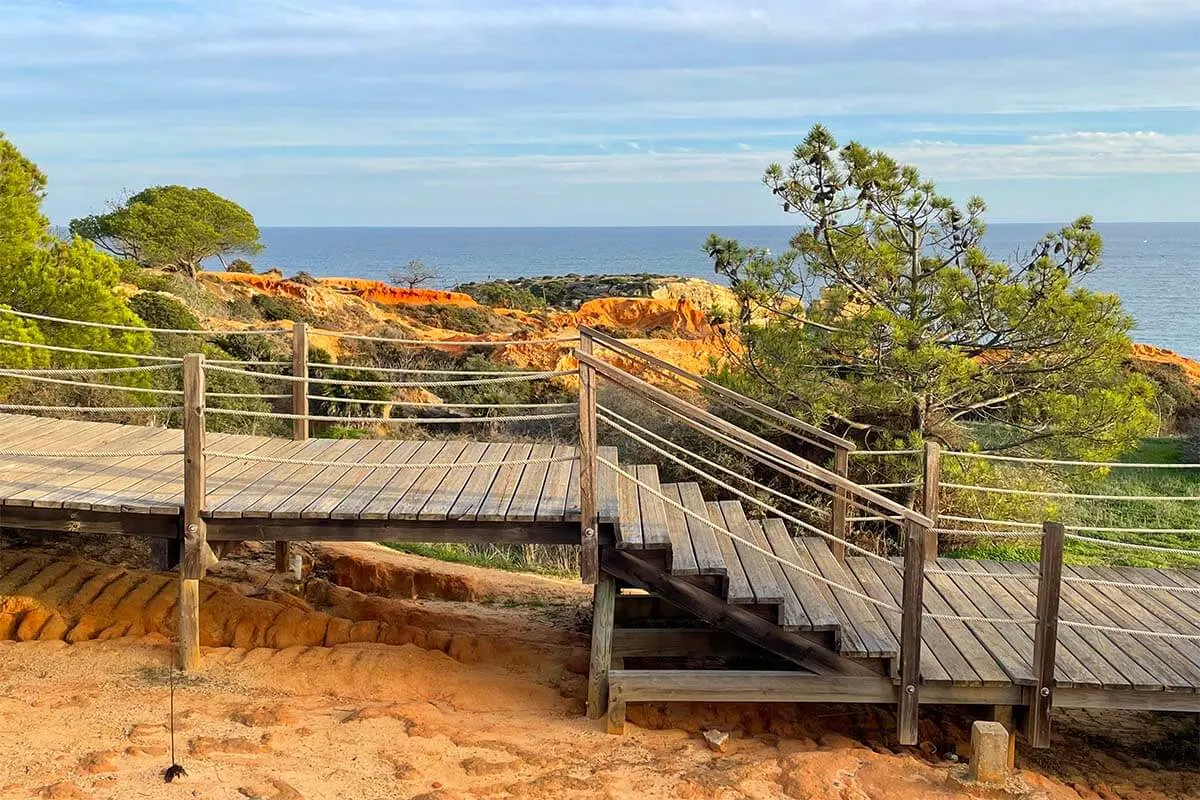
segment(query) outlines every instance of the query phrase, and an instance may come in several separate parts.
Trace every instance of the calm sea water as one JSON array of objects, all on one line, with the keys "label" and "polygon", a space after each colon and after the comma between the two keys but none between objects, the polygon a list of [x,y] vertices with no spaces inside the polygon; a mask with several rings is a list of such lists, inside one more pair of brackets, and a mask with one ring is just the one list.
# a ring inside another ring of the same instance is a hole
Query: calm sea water
[{"label": "calm sea water", "polygon": [[[288,276],[303,269],[317,276],[352,276],[386,280],[390,270],[418,258],[438,271],[440,287],[467,281],[523,276],[642,272],[718,279],[701,247],[708,233],[715,232],[779,252],[786,250],[792,227],[731,227],[553,228],[263,228],[264,252],[254,260],[258,267],[279,266]],[[1137,339],[1200,359],[1200,223],[1127,223],[1099,225],[1105,243],[1104,266],[1087,281],[1095,289],[1118,294],[1137,321]],[[986,245],[995,257],[1006,258],[1027,250],[1042,234],[1056,226],[1039,224],[997,224],[990,227]]]}]

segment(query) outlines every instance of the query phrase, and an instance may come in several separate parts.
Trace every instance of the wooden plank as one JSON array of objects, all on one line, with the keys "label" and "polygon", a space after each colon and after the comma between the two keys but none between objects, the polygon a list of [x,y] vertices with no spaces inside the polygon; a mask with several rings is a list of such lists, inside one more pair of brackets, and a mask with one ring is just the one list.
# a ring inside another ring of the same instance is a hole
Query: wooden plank
[{"label": "wooden plank", "polygon": [[[762,553],[741,542],[734,540],[734,545],[757,602],[764,605],[775,605],[783,603],[783,592],[770,565],[772,561]],[[728,500],[720,502],[721,510],[728,530],[737,536],[748,541],[752,541],[752,532],[742,504],[737,501]]]},{"label": "wooden plank", "polygon": [[[1144,598],[1153,601],[1155,609],[1166,609],[1159,611],[1164,619],[1178,632],[1191,635],[1200,634],[1200,592],[1154,592],[1148,591],[1139,592],[1139,603]],[[1181,586],[1168,578],[1165,570],[1118,567],[1098,568],[1093,566],[1092,571],[1111,580],[1135,583],[1146,583],[1166,587],[1174,587]],[[1196,603],[1188,603],[1190,597]]]},{"label": "wooden plank", "polygon": [[293,475],[287,486],[295,486],[295,490],[288,496],[286,487],[275,497],[259,506],[247,509],[242,516],[256,516],[263,515],[281,519],[299,519],[306,508],[332,486],[340,486],[343,493],[353,489],[353,482],[342,483],[343,479],[379,442],[366,440],[346,440],[347,444],[336,453],[334,447],[329,449],[330,457],[322,459],[338,462],[337,466],[322,466],[307,465]]},{"label": "wooden plank", "polygon": [[500,467],[475,517],[476,521],[502,521],[507,519],[508,510],[513,498],[514,492],[526,467],[522,462],[530,458],[534,447],[528,444],[516,444],[511,447],[504,460],[511,462]]},{"label": "wooden plank", "polygon": [[570,464],[570,473],[567,496],[564,511],[564,519],[571,520],[579,520],[581,512],[581,463],[578,450],[576,447],[573,453],[574,459]]},{"label": "wooden plank", "polygon": [[[638,501],[638,486],[622,473],[615,473],[615,478],[619,512],[615,527],[616,545],[619,549],[643,549],[643,540],[640,505]],[[636,468],[631,466],[624,466],[624,472],[633,473]]]},{"label": "wooden plank", "polygon": [[[169,460],[156,474],[149,474],[146,480],[122,490],[117,507],[127,513],[151,514],[155,513],[176,514],[183,503],[184,488],[179,459]],[[207,450],[239,452],[243,449],[269,441],[265,438],[232,434],[212,434],[207,437]],[[221,472],[236,463],[224,457],[209,457],[206,452],[206,473]],[[95,508],[102,508],[102,504],[95,504]]]},{"label": "wooden plank", "polygon": [[[808,620],[808,630],[821,631],[839,631],[840,627],[837,617],[820,592],[814,579],[795,568],[779,563],[779,569],[784,579],[781,583],[789,587]],[[768,518],[762,522],[765,537],[771,550],[778,556],[791,564],[799,564],[799,558],[792,538],[783,520],[776,518]]]},{"label": "wooden plank", "polygon": [[925,551],[927,561],[934,562],[938,557],[938,536],[937,532],[940,501],[940,490],[942,463],[942,449],[939,443],[932,441],[926,441],[924,447],[922,489],[922,511],[931,521],[932,525],[926,530]]},{"label": "wooden plank", "polygon": [[636,587],[650,591],[708,623],[738,636],[767,651],[818,674],[829,675],[874,675],[869,668],[835,653],[797,634],[788,632],[746,610],[724,602],[682,579],[672,576],[625,551],[607,547],[601,554],[603,570]]},{"label": "wooden plank", "polygon": [[[1106,663],[1120,675],[1120,684],[1138,691],[1161,691],[1162,685],[1128,653],[1116,645],[1101,632],[1087,629],[1080,629],[1059,625],[1059,635],[1062,642],[1070,641],[1070,634],[1074,634],[1080,642],[1085,642],[1095,653],[1096,657]],[[1063,592],[1060,601],[1060,620],[1089,622],[1090,611],[1084,604],[1082,614],[1077,605],[1078,594]],[[1037,616],[1035,591],[1023,582],[1005,582],[1015,584],[1009,589],[1021,593],[1023,601],[1031,615]],[[1032,565],[1012,562],[987,562],[990,568],[1001,568],[1013,573],[1033,573]],[[1082,649],[1072,650],[1082,659],[1084,654]],[[1098,669],[1088,664],[1094,675],[1099,673]]]},{"label": "wooden plank", "polygon": [[[1065,669],[1070,668],[1072,658],[1090,677],[1090,682],[1099,683],[1102,688],[1131,690],[1131,683],[1122,672],[1113,666],[1086,640],[1074,629],[1059,626],[1059,646],[1055,665]],[[1036,596],[1033,583],[1022,581],[999,580],[977,577],[986,590],[992,588],[992,596],[1015,616],[1036,616]],[[1012,570],[1005,562],[986,561],[960,561],[963,569],[973,573],[998,572],[1020,572],[1028,575],[1033,571],[1026,565],[1021,565]],[[1085,679],[1074,677],[1074,683],[1083,683]]]},{"label": "wooden plank", "polygon": [[[981,683],[986,686],[1006,685],[1013,682],[1011,675],[998,660],[994,652],[999,652],[1016,663],[1020,661],[1019,655],[1015,654],[1004,638],[986,623],[968,623],[958,620],[943,619],[937,620],[929,619],[922,624],[940,623],[948,638],[961,654]],[[978,612],[965,598],[949,577],[942,575],[930,575],[925,578],[924,607],[927,612],[943,615],[978,616]],[[949,601],[951,597],[958,601],[958,607]]]},{"label": "wooden plank", "polygon": [[[726,567],[726,599],[732,604],[753,604],[755,600],[754,593],[737,551],[731,539],[727,536],[714,530],[716,541]],[[705,502],[706,512],[710,520],[721,529],[725,529],[725,521],[719,501]]]},{"label": "wooden plank", "polygon": [[[687,522],[685,514],[677,508],[668,504],[664,504],[664,512],[670,544],[670,555],[669,570],[673,575],[684,576],[694,576],[700,573],[691,539],[689,535]],[[675,503],[683,505],[678,484],[669,483],[660,485],[663,494]]]},{"label": "wooden plank", "polygon": [[[503,461],[514,445],[507,443],[489,443],[480,461],[493,463],[493,466],[478,466],[470,471],[468,479],[463,489],[447,510],[446,519],[473,519],[482,505],[500,468],[498,462]],[[435,512],[431,507],[430,512]]]},{"label": "wooden plank", "polygon": [[395,454],[404,443],[399,440],[381,440],[374,447],[359,457],[355,466],[350,469],[336,485],[329,485],[326,490],[304,509],[299,516],[303,519],[322,519],[329,518],[333,512],[351,497],[357,497],[365,483],[377,473],[388,472],[388,468],[380,468],[369,466],[374,464],[391,463]]},{"label": "wooden plank", "polygon": [[[421,466],[416,466],[397,470],[362,509],[358,515],[358,519],[389,519],[392,508],[419,477],[425,468]],[[440,441],[425,441],[419,445],[407,462],[418,465],[430,463],[437,463],[439,454],[447,443]]]},{"label": "wooden plank", "polygon": [[179,536],[179,521],[177,516],[155,515],[137,515],[62,508],[48,509],[5,507],[0,510],[0,523],[3,527],[71,533],[87,533],[129,535],[177,541]]},{"label": "wooden plank", "polygon": [[[57,489],[36,499],[33,505],[46,507],[89,508],[89,500],[94,494],[107,495],[110,490],[119,490],[120,486],[134,481],[144,467],[154,462],[159,456],[147,455],[127,458],[112,462],[107,467],[82,476],[73,481],[62,481]],[[182,443],[181,431],[160,428],[157,434],[142,440],[137,449],[146,450],[178,449]]]},{"label": "wooden plank", "polygon": [[468,442],[457,457],[457,462],[473,466],[449,470],[439,486],[437,492],[431,495],[419,511],[416,518],[429,520],[446,519],[449,511],[458,500],[474,472],[479,469],[476,465],[487,458],[488,444],[481,442]]},{"label": "wooden plank", "polygon": [[[537,509],[542,497],[550,467],[550,463],[531,463],[526,466],[514,488],[512,500],[506,513],[506,518],[512,521],[533,521],[536,517]],[[549,444],[536,444],[529,457],[533,459],[548,459],[554,457],[554,446]]]},{"label": "wooden plank", "polygon": [[[705,524],[699,519],[690,515],[685,515],[689,535],[696,558],[697,569],[700,575],[711,575],[726,576],[727,570],[724,555],[718,543],[718,535],[710,526]],[[708,511],[699,484],[692,482],[683,482],[678,485],[681,504],[702,519],[708,518]]]},{"label": "wooden plank", "polygon": [[[778,561],[768,560],[768,565],[777,584],[780,588],[783,600],[778,613],[778,623],[786,630],[796,631],[803,630],[812,630],[811,622],[804,609],[783,572],[783,567]],[[761,520],[749,520],[749,529],[751,541],[769,551],[774,552],[766,536]]]},{"label": "wooden plank", "polygon": [[[560,445],[552,448],[551,458],[571,458],[571,461],[557,461],[549,465],[544,484],[542,494],[538,501],[534,517],[537,520],[567,520],[567,509],[570,503],[569,496],[574,470],[578,469],[579,461],[575,457],[576,449],[570,446]],[[593,513],[593,530],[596,525]]]},{"label": "wooden plank", "polygon": [[[953,591],[943,591],[943,595],[959,613],[1002,619],[1015,619],[1029,616],[1016,604],[1002,605],[999,601],[1001,596],[1011,599],[1006,592],[1002,593],[993,588],[1001,579],[977,579],[972,573],[965,570],[957,559],[939,558],[934,564],[937,569],[955,573],[952,581],[954,589],[961,593],[961,597]],[[1010,647],[1003,657],[997,656],[1012,680],[1021,685],[1033,685],[1032,657],[1034,646],[1032,625],[1012,625],[1003,627],[995,626],[995,630],[1004,637]],[[1076,659],[1062,648],[1056,661],[1055,681],[1058,686],[1086,685],[1099,686],[1098,682],[1080,665]],[[985,588],[983,584],[985,580],[992,586]],[[930,575],[931,581],[938,576]],[[981,623],[971,623],[972,627]]]},{"label": "wooden plank", "polygon": [[[210,485],[208,507],[206,516],[210,518],[225,506],[226,502],[260,483],[266,475],[278,469],[280,465],[268,462],[248,461],[222,457],[210,457]],[[293,453],[295,448],[291,441],[279,438],[245,437],[249,439],[258,439],[262,442],[257,446],[252,446],[249,441],[244,444],[231,439],[221,449],[226,452],[233,452],[270,458],[281,457],[286,453]],[[240,517],[240,510],[232,513]]]},{"label": "wooden plank", "polygon": [[[23,488],[9,488],[4,491],[6,506],[54,507],[57,503],[49,505],[37,505],[37,501],[48,494],[57,492],[59,488],[89,475],[104,471],[122,459],[95,459],[86,455],[63,458],[38,458],[33,466],[36,479]],[[101,427],[85,432],[75,429],[65,438],[57,438],[44,445],[38,444],[34,449],[54,450],[77,449],[82,453],[92,450],[138,450],[141,441],[154,433],[155,429],[100,423]]]},{"label": "wooden plank", "polygon": [[[847,593],[833,590],[827,585],[822,585],[821,589],[830,605],[838,615],[842,631],[842,651],[857,656],[890,658],[896,656],[898,644],[887,632],[879,615],[864,601]],[[844,586],[849,585],[849,579],[843,567],[835,558],[823,539],[812,537],[802,537],[797,540],[797,548],[800,564],[836,583]],[[806,555],[810,563],[803,563]]]},{"label": "wooden plank", "polygon": [[[431,498],[439,494],[441,485],[450,478],[454,472],[469,473],[470,469],[466,468],[456,469],[448,467],[430,467],[421,471],[420,475],[395,503],[388,514],[390,519],[419,519],[421,511]],[[459,460],[467,448],[467,442],[453,441],[445,444],[432,461],[436,463],[449,464],[467,463]]]},{"label": "wooden plank", "polygon": [[650,487],[637,486],[639,511],[643,541],[642,545],[644,549],[670,549],[671,543],[666,521],[666,510],[661,498],[656,493],[661,491],[657,465],[649,464],[635,466],[633,471],[638,480]]},{"label": "wooden plank", "polygon": [[[74,459],[45,458],[21,456],[5,456],[0,462],[3,466],[0,470],[0,496],[6,506],[23,505],[10,499],[24,492],[41,489],[52,483],[56,475],[65,471],[78,462]],[[73,424],[53,425],[37,431],[28,431],[25,436],[18,435],[10,439],[7,448],[13,450],[36,450],[44,452],[70,450],[76,448],[80,440],[87,441],[85,437],[96,431],[110,430],[112,426],[102,423],[83,423],[90,427],[84,428]]]},{"label": "wooden plank", "polygon": [[[352,490],[347,493],[328,514],[329,518],[339,520],[356,520],[367,506],[399,471],[397,467],[371,469],[366,477]],[[411,461],[413,456],[423,443],[419,441],[396,441],[396,446],[385,454],[381,454],[380,463],[399,464]]]},{"label": "wooden plank", "polygon": [[[252,484],[227,499],[218,506],[209,510],[209,516],[213,518],[238,518],[243,516],[247,510],[266,503],[273,493],[280,491],[279,487],[284,486],[292,474],[300,470],[302,465],[294,463],[273,464]],[[285,447],[275,453],[275,457],[297,460],[325,460],[329,455],[331,449],[338,440],[326,439],[310,439],[302,442],[287,442]]]},{"label": "wooden plank", "polygon": [[[597,468],[598,506],[597,510],[601,524],[616,524],[619,519],[619,505],[617,475],[614,470],[601,463]],[[620,464],[618,451],[616,447],[610,446],[599,446],[598,451],[598,456],[613,464]]]},{"label": "wooden plank", "polygon": [[[1125,590],[1107,591],[1102,587],[1087,584],[1069,583],[1064,586],[1064,590],[1073,590],[1085,596],[1088,600],[1109,621],[1097,623],[1132,629],[1172,631],[1152,614],[1147,613],[1137,601]],[[1200,686],[1200,650],[1186,641],[1176,641],[1155,637],[1119,634],[1136,639],[1166,667],[1166,672],[1155,671],[1167,689],[1193,689]],[[1088,578],[1086,570],[1066,565],[1063,569],[1065,575],[1076,578]],[[1148,662],[1141,662],[1144,666],[1148,666]]]},{"label": "wooden plank", "polygon": [[[876,562],[862,557],[849,557],[846,562],[846,569],[854,581],[854,586],[868,596],[898,605],[901,597],[900,582],[893,569],[887,583],[882,579],[883,567],[876,571]],[[951,673],[941,664],[940,653],[947,652],[962,657],[947,643],[938,639],[945,635],[939,626],[927,626],[922,630],[926,647],[922,654],[921,675],[926,687],[932,684],[952,685]],[[885,612],[880,614],[883,623],[897,642],[901,633],[900,617],[899,613]]]}]

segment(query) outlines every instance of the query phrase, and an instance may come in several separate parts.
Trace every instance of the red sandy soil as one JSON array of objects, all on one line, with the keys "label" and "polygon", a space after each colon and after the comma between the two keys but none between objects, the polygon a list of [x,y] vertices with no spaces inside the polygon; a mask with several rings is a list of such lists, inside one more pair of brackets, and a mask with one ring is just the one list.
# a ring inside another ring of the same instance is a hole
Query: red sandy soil
[{"label": "red sandy soil", "polygon": [[[0,651],[0,798],[423,798],[624,798],[852,800],[983,797],[946,782],[954,765],[941,758],[965,742],[970,718],[923,711],[922,748],[894,747],[891,709],[817,706],[631,706],[629,734],[614,738],[583,716],[587,589],[572,582],[444,564],[368,545],[319,545],[306,551],[314,573],[300,586],[263,570],[271,552],[253,549],[222,563],[206,583],[204,666],[197,675],[181,677],[175,689],[176,758],[189,775],[167,786],[160,777],[169,760],[170,638],[174,631],[172,577],[133,569],[141,546],[81,537],[37,542],[9,537],[0,551],[0,613],[11,615]],[[1200,769],[1199,732],[1176,719],[1145,714],[1057,720],[1055,749],[1020,774],[1033,796],[1053,798],[1194,798]],[[698,734],[710,726],[733,732],[728,753],[712,753]],[[77,560],[101,555],[122,567]],[[375,644],[394,635],[404,644]]]}]

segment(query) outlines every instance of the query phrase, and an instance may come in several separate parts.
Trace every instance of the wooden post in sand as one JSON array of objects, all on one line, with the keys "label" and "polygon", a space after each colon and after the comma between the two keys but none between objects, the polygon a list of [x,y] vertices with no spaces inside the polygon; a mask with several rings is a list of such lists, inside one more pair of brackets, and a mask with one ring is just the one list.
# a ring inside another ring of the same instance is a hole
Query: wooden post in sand
[{"label": "wooden post in sand", "polygon": [[204,554],[206,543],[205,523],[201,516],[206,496],[205,433],[205,389],[204,358],[203,354],[188,354],[183,360],[183,384],[184,500],[181,518],[182,532],[182,557],[180,565],[179,638],[181,668],[186,671],[197,670],[200,665],[199,609],[199,582],[205,573]]},{"label": "wooden post in sand", "polygon": [[[581,530],[580,571],[582,583],[596,585],[599,575],[598,532],[598,460],[596,398],[596,376],[594,368],[581,362],[579,366],[580,389],[579,398],[579,439]],[[593,340],[587,332],[580,332],[579,352],[589,356],[593,354]]]},{"label": "wooden post in sand", "polygon": [[[308,400],[309,387],[308,348],[309,350],[307,324],[303,322],[294,322],[292,332],[292,376],[298,379],[291,382],[292,391],[293,441],[303,441],[309,439]],[[275,573],[283,573],[289,571],[289,543],[285,541],[275,541]]]}]

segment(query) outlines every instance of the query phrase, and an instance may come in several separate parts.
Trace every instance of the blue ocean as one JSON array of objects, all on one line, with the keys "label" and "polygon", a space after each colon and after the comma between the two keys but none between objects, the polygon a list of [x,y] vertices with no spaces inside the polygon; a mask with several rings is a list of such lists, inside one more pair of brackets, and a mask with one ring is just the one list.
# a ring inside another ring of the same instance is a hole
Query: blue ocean
[{"label": "blue ocean", "polygon": [[[446,288],[465,281],[558,274],[651,273],[717,279],[701,246],[710,231],[782,253],[795,228],[788,226],[710,227],[560,228],[263,228],[265,251],[253,260],[258,268],[277,266],[288,276],[304,270],[316,276],[350,276],[386,280],[390,271],[418,258],[438,272],[438,286]],[[1097,225],[1105,244],[1103,267],[1087,281],[1093,289],[1118,294],[1137,322],[1136,339],[1200,359],[1200,223],[1116,223]],[[1012,259],[1028,251],[1041,235],[1058,226],[1051,224],[997,224],[990,226],[986,246],[995,258]]]}]

